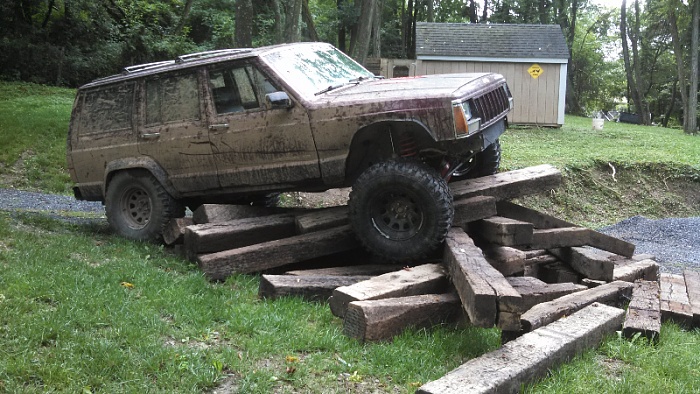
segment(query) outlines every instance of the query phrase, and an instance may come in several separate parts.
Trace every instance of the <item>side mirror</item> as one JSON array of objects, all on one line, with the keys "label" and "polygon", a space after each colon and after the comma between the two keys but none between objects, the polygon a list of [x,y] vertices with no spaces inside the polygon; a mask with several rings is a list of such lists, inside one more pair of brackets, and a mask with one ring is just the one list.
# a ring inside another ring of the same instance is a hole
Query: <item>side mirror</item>
[{"label": "side mirror", "polygon": [[287,93],[282,91],[270,93],[265,95],[269,107],[274,108],[292,108],[292,102]]}]

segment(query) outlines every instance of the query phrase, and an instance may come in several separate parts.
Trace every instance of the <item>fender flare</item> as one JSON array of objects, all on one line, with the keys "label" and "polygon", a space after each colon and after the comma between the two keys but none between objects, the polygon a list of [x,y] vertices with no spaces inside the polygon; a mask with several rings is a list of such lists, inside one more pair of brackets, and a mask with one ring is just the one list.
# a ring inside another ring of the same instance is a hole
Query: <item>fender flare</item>
[{"label": "fender flare", "polygon": [[132,157],[130,158],[123,158],[112,161],[107,164],[105,170],[105,175],[102,192],[105,196],[109,182],[116,172],[124,170],[137,169],[142,169],[147,171],[153,175],[173,198],[179,199],[183,196],[175,189],[169,179],[167,172],[153,159],[149,157]]}]

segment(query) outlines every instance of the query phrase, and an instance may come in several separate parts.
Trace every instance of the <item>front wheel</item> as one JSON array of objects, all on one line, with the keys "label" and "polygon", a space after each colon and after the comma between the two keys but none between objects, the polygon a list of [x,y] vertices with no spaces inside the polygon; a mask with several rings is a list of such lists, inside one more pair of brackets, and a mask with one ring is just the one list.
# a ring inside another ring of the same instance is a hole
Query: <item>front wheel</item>
[{"label": "front wheel", "polygon": [[113,230],[118,234],[129,239],[147,241],[156,241],[160,240],[163,228],[172,218],[184,216],[184,207],[175,200],[149,172],[142,170],[123,171],[116,174],[108,185],[105,202],[107,219]]},{"label": "front wheel", "polygon": [[349,200],[350,220],[357,236],[366,249],[375,254],[393,261],[408,261],[417,260],[425,257],[442,243],[452,223],[453,215],[452,195],[445,181],[432,169],[418,162],[405,160],[395,160],[375,164],[363,172],[354,184]]}]

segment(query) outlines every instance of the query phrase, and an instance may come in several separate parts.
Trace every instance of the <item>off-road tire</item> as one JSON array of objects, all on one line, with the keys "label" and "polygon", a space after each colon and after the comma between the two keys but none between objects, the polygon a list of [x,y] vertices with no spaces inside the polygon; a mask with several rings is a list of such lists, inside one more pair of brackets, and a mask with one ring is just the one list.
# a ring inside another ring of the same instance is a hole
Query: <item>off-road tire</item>
[{"label": "off-road tire", "polygon": [[173,218],[184,216],[184,206],[176,201],[163,187],[155,177],[145,170],[133,170],[131,171],[122,171],[114,175],[107,188],[105,203],[108,222],[113,230],[118,234],[128,239],[144,241],[161,241],[163,228]]},{"label": "off-road tire", "polygon": [[500,142],[498,139],[480,153],[476,155],[472,170],[466,174],[466,178],[474,178],[497,174],[499,169],[501,160],[501,147]]},{"label": "off-road tire", "polygon": [[454,213],[452,196],[446,182],[431,168],[419,162],[401,159],[377,163],[363,172],[353,186],[349,199],[350,222],[359,240],[366,249],[375,254],[388,260],[402,262],[418,260],[427,256],[443,242],[451,225]]}]

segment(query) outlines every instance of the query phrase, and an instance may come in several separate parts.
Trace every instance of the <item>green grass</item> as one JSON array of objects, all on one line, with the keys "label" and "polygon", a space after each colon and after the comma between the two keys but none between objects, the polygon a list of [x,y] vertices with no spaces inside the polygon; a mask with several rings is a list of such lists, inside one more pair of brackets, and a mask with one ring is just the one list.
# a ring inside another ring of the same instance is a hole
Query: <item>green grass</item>
[{"label": "green grass", "polygon": [[75,91],[70,89],[51,88],[27,83],[8,83],[0,82],[0,147],[0,174],[1,186],[46,191],[57,193],[67,193],[70,189],[70,181],[66,167],[65,150],[69,119]]},{"label": "green grass", "polygon": [[[131,242],[112,236],[103,224],[70,224],[34,212],[12,213],[0,211],[0,392],[184,393],[205,391],[222,384],[239,393],[294,392],[335,393],[356,392],[413,392],[419,384],[440,377],[456,366],[499,345],[499,330],[448,327],[408,331],[389,342],[363,345],[342,335],[342,322],[331,315],[327,305],[290,298],[273,301],[257,298],[258,276],[237,274],[222,284],[208,282],[198,269],[167,250],[153,245]],[[564,172],[564,185],[555,191],[526,198],[522,202],[570,220],[595,227],[637,214],[653,217],[699,215],[700,141],[676,130],[608,123],[602,132],[590,131],[590,119],[569,117],[562,129],[511,128],[502,140],[504,170],[551,162]],[[700,392],[697,355],[700,351],[700,333],[664,323],[658,345],[610,337],[599,347],[552,371],[548,377],[524,388],[525,392],[597,393]],[[64,160],[65,139],[74,91],[26,84],[0,82],[0,186],[65,193],[70,189]]]},{"label": "green grass", "polygon": [[625,166],[640,165],[648,167],[659,165],[670,166],[680,170],[685,168],[686,172],[700,173],[700,138],[686,134],[680,130],[649,126],[632,125],[623,123],[606,122],[602,131],[594,131],[591,127],[591,119],[571,116],[567,116],[563,128],[529,128],[511,127],[502,138],[503,146],[503,169],[513,169],[546,163],[551,164],[562,170],[573,168],[587,168],[601,163]]},{"label": "green grass", "polygon": [[134,243],[109,235],[105,228],[95,225],[79,226],[33,214],[11,215],[0,212],[0,392],[79,392],[87,388],[93,392],[198,392],[212,387],[231,373],[241,392],[345,392],[348,387],[361,387],[410,392],[417,383],[435,379],[464,361],[499,346],[498,330],[446,327],[430,330],[409,330],[390,343],[362,345],[342,335],[342,322],[331,315],[327,305],[289,298],[276,301],[260,300],[257,295],[258,276],[236,275],[224,283],[209,283],[195,267],[154,245]]}]

